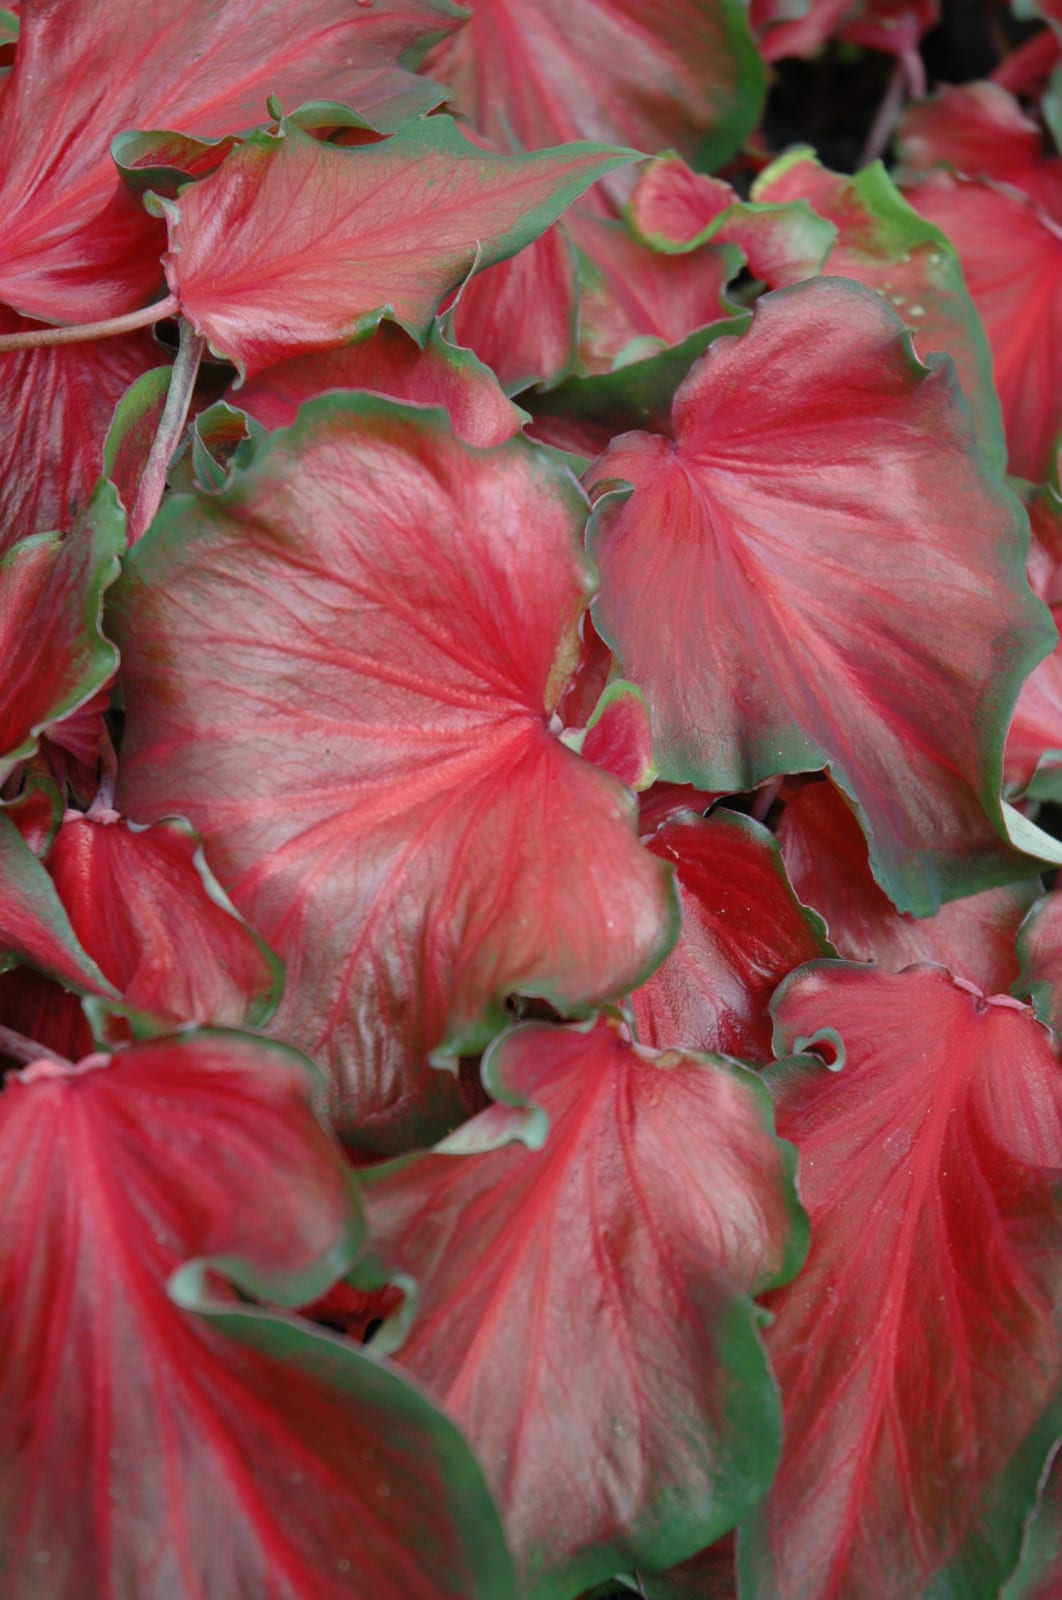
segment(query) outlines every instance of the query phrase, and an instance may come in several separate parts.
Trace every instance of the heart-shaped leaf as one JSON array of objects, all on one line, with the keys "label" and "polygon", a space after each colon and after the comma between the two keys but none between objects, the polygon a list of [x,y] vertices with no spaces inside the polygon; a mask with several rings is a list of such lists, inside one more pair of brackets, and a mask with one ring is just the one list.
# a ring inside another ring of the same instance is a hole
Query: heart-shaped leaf
[{"label": "heart-shaped leaf", "polygon": [[364,1174],[371,1249],[377,1259],[415,1279],[417,1313],[398,1356],[462,1424],[488,1468],[528,1594],[539,1600],[568,1600],[607,1575],[639,1565],[662,1570],[728,1529],[769,1483],[778,1443],[774,1388],[764,1361],[751,1295],[793,1273],[804,1241],[785,1147],[773,1137],[766,1096],[752,1073],[723,1058],[646,1051],[628,1045],[609,1024],[583,1031],[532,1023],[497,1040],[484,1062],[484,1082],[498,1103],[459,1130],[447,1149]]},{"label": "heart-shaped leaf", "polygon": [[378,1143],[436,1135],[462,1115],[453,1079],[427,1066],[429,1051],[481,1048],[504,1019],[503,1001],[510,991],[544,995],[557,1007],[578,1013],[635,985],[662,958],[675,932],[668,869],[637,844],[634,796],[615,779],[567,750],[548,725],[579,653],[578,622],[592,585],[580,536],[587,507],[573,478],[547,454],[519,439],[482,453],[453,438],[441,413],[411,410],[363,395],[333,395],[304,407],[294,428],[273,435],[221,493],[172,501],[130,558],[115,614],[123,655],[127,717],[117,804],[144,819],[178,810],[201,829],[209,858],[236,905],[285,961],[288,979],[273,1029],[318,1056],[333,1078],[333,1109],[346,1133]]},{"label": "heart-shaped leaf", "polygon": [[717,790],[748,790],[775,773],[811,770],[826,763],[860,807],[879,879],[900,907],[928,915],[946,899],[1022,875],[1023,861],[1005,842],[1000,798],[1002,741],[1020,683],[1051,643],[1046,615],[1025,584],[1022,509],[983,467],[950,364],[916,362],[907,335],[879,296],[850,281],[818,279],[764,296],[744,337],[718,339],[681,386],[673,410],[674,439],[631,433],[616,441],[588,474],[591,484],[627,480],[635,492],[606,496],[596,510],[588,542],[603,575],[595,622],[649,703],[661,776]]}]

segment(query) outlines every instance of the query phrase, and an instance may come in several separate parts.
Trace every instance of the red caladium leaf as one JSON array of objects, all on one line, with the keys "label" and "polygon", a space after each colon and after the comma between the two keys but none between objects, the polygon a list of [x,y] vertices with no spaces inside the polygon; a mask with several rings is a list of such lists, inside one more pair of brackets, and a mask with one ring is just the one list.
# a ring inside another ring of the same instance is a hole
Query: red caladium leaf
[{"label": "red caladium leaf", "polygon": [[[165,352],[148,333],[140,332],[86,344],[40,348],[0,354],[0,456],[6,465],[0,479],[0,555],[21,539],[69,526],[88,499],[104,469],[104,445],[115,409],[132,382],[164,360]],[[0,307],[0,333],[17,332],[31,326]]]},{"label": "red caladium leaf", "polygon": [[907,107],[897,133],[897,147],[909,174],[928,171],[938,165],[947,165],[967,177],[985,177],[1020,188],[1055,215],[1062,214],[1062,159],[1044,159],[1043,134],[1039,124],[1025,114],[1018,99],[994,82],[979,82],[944,88],[932,97]]},{"label": "red caladium leaf", "polygon": [[749,1071],[720,1058],[645,1051],[625,1043],[611,1024],[585,1031],[532,1023],[504,1034],[484,1059],[484,1082],[498,1101],[457,1133],[445,1149],[363,1174],[371,1247],[377,1260],[417,1281],[417,1313],[398,1356],[462,1424],[488,1469],[528,1595],[553,1600],[633,1565],[659,1570],[691,1554],[731,1526],[768,1484],[778,1443],[775,1392],[765,1364],[751,1295],[793,1274],[803,1251],[802,1219],[790,1183],[790,1152],[773,1138],[766,1094]]},{"label": "red caladium leaf", "polygon": [[554,226],[511,259],[488,268],[464,285],[452,313],[453,334],[460,344],[469,346],[494,370],[507,393],[518,393],[534,384],[554,385],[571,369],[575,358],[577,293],[576,264],[570,239],[562,226]]},{"label": "red caladium leaf", "polygon": [[897,911],[872,876],[864,837],[854,813],[837,788],[826,782],[806,784],[789,792],[777,832],[786,868],[799,897],[823,916],[832,942],[843,958],[897,971],[917,962],[938,962],[991,995],[1008,991],[1018,976],[1019,963],[1015,945],[1018,930],[1037,892],[1033,883],[991,889],[947,904],[934,916],[920,920]]},{"label": "red caladium leaf", "polygon": [[[911,208],[878,162],[851,176],[834,173],[821,166],[810,150],[796,149],[776,161],[757,179],[752,191],[757,201],[792,202],[802,199],[836,229],[836,239],[823,268],[832,275],[851,277],[884,294],[906,324],[920,356],[939,350],[951,355],[975,415],[980,445],[993,466],[1002,471],[1007,461],[1002,420],[992,378],[991,355],[983,326],[967,290],[956,251],[944,234]],[[786,226],[779,220],[771,236],[780,256],[786,248]],[[798,237],[789,249],[796,263],[807,254]]]},{"label": "red caladium leaf", "polygon": [[726,299],[726,290],[741,268],[742,256],[736,246],[709,243],[688,254],[671,257],[662,255],[636,239],[622,222],[574,214],[566,222],[584,259],[579,312],[579,368],[581,373],[607,373],[618,367],[628,368],[633,358],[678,344],[696,330],[733,318],[737,308]]},{"label": "red caladium leaf", "polygon": [[264,1023],[276,1008],[282,977],[278,962],[228,903],[209,870],[194,830],[176,818],[143,829],[111,813],[70,817],[59,830],[46,863],[78,939],[133,1010],[170,1022]]},{"label": "red caladium leaf", "polygon": [[0,562],[0,655],[10,666],[0,690],[0,781],[37,748],[38,737],[80,706],[113,674],[118,655],[99,630],[103,593],[118,575],[117,553],[125,548],[124,521],[111,486],[101,486],[71,534],[42,534],[13,546]]},{"label": "red caladium leaf", "polygon": [[233,402],[270,430],[291,424],[303,402],[332,389],[363,389],[419,404],[444,406],[449,412],[455,433],[470,444],[486,447],[502,442],[520,430],[522,413],[506,398],[492,372],[468,351],[448,346],[434,324],[422,349],[394,323],[384,322],[370,340],[333,351],[292,358],[251,379],[232,395]]},{"label": "red caladium leaf", "polygon": [[78,990],[117,998],[117,992],[81,945],[50,876],[5,811],[0,811],[0,971],[20,962],[28,962],[65,985]]},{"label": "red caladium leaf", "polygon": [[[1062,643],[1056,643],[1054,651],[1034,669],[1020,693],[1008,734],[1005,755],[1005,775],[1008,785],[1016,792],[1039,798],[1055,798],[1062,788]],[[1054,488],[1047,485],[1030,496],[1028,502],[1033,535],[1028,564],[1029,581],[1034,592],[1050,607],[1057,627],[1062,615],[1062,499]]]},{"label": "red caladium leaf", "polygon": [[27,316],[80,323],[124,313],[142,304],[159,286],[163,230],[144,211],[140,198],[123,184],[108,152],[111,138],[129,128],[170,129],[209,137],[238,132],[264,122],[269,95],[293,106],[309,98],[351,101],[385,128],[439,101],[439,93],[398,66],[399,57],[453,27],[462,13],[444,0],[377,0],[368,8],[342,0],[306,0],[295,19],[287,9],[258,0],[161,0],[150,14],[100,0],[26,0],[14,74],[0,104],[0,147],[5,151],[0,205],[5,224],[0,250],[0,298]]},{"label": "red caladium leaf", "polygon": [[[1054,353],[1062,336],[1062,216],[1054,218],[1020,192],[984,181],[970,181],[939,171],[906,191],[911,204],[946,234],[957,249],[970,294],[982,318],[991,349],[995,380],[1005,420],[1011,472],[1036,482],[1046,481],[1052,474],[1062,420],[1062,379]],[[1021,273],[1012,271],[1015,259],[1022,260]]]},{"label": "red caladium leaf", "polygon": [[1062,1285],[1062,1074],[1047,1032],[1026,1007],[1006,996],[988,1000],[938,967],[917,967],[897,976],[849,966],[815,965],[786,980],[775,1002],[779,1052],[820,1046],[834,1057],[833,1071],[811,1057],[770,1073],[780,1131],[800,1149],[802,1195],[811,1219],[812,1253],[797,1283],[772,1297],[768,1344],[783,1393],[786,1446],[770,1496],[747,1530],[742,1556],[743,1591],[754,1597],[860,1600],[881,1594],[883,1572],[892,1594],[954,1593],[970,1600],[992,1600],[1017,1559],[1022,1533],[1058,1423],[1048,1415],[1062,1372],[1062,1352],[1053,1316]]},{"label": "red caladium leaf", "polygon": [[[879,878],[901,908],[929,914],[948,898],[1021,876],[1024,863],[1004,841],[1000,790],[1003,735],[1019,683],[1049,646],[1045,614],[1024,583],[1021,508],[982,466],[950,364],[919,365],[899,322],[878,296],[851,282],[825,278],[761,298],[747,335],[717,340],[677,392],[673,414],[674,441],[649,434],[626,434],[594,465],[590,481],[627,480],[635,489],[598,502],[589,545],[603,575],[595,623],[649,701],[661,776],[724,791],[750,789],[770,775],[830,765],[860,806]],[[944,612],[934,598],[939,584],[964,599]]]},{"label": "red caladium leaf", "polygon": [[711,240],[734,243],[743,251],[750,273],[774,289],[816,274],[824,265],[838,234],[831,222],[816,214],[802,197],[792,202],[762,205],[743,203],[729,183],[693,172],[680,158],[671,156],[646,165],[625,213],[634,232],[654,249],[668,253],[685,253]]},{"label": "red caladium leaf", "polygon": [[564,742],[581,754],[585,760],[612,773],[636,791],[648,788],[654,779],[656,770],[652,758],[650,721],[644,697],[633,685],[617,680],[606,688],[586,727],[564,734]]},{"label": "red caladium leaf", "polygon": [[780,981],[803,962],[833,953],[819,918],[800,904],[789,882],[777,844],[768,830],[746,817],[720,808],[706,819],[687,816],[667,820],[648,844],[653,853],[675,863],[684,918],[677,946],[654,975],[630,997],[640,1042],[658,1048],[681,1047],[715,1051],[763,1063],[771,1059],[772,1027],[767,1007]]},{"label": "red caladium leaf", "polygon": [[522,439],[479,453],[453,438],[438,412],[418,412],[366,396],[332,396],[304,407],[294,428],[272,436],[220,494],[170,502],[128,563],[117,609],[127,713],[117,804],[144,819],[179,810],[202,831],[209,858],[236,904],[288,965],[275,1031],[315,1053],[332,1074],[334,1115],[360,1142],[418,1138],[457,1119],[457,1084],[425,1064],[429,1051],[481,1048],[503,1019],[502,1000],[512,990],[543,995],[562,1010],[583,1010],[642,981],[673,940],[674,909],[668,871],[636,843],[634,796],[564,747],[547,726],[579,652],[578,622],[592,583],[579,540],[587,506],[570,474]]},{"label": "red caladium leaf", "polygon": [[939,20],[939,0],[810,0],[794,18],[792,6],[785,0],[760,0],[759,26],[765,29],[760,46],[766,60],[771,62],[793,56],[807,57],[816,55],[830,39],[838,35],[847,42],[908,58],[916,51],[922,35]]},{"label": "red caladium leaf", "polygon": [[202,1032],[135,1047],[116,1057],[92,1056],[67,1070],[46,1060],[9,1079],[0,1101],[0,1178],[6,1223],[0,1260],[3,1427],[0,1431],[3,1568],[12,1600],[47,1594],[57,1600],[121,1593],[157,1600],[180,1593],[221,1600],[276,1594],[298,1600],[507,1595],[506,1561],[483,1482],[456,1432],[394,1373],[308,1327],[247,1307],[213,1274],[213,1297],[204,1305],[203,1274],[188,1258],[205,1257],[245,1292],[291,1306],[319,1294],[352,1259],[357,1225],[345,1167],[309,1105],[309,1065],[285,1048],[238,1034]]},{"label": "red caladium leaf", "polygon": [[568,204],[603,174],[630,161],[635,153],[586,144],[519,157],[498,156],[468,142],[449,118],[436,117],[409,124],[388,140],[353,148],[322,143],[286,121],[277,133],[258,133],[229,158],[217,174],[184,191],[178,202],[162,201],[170,220],[170,250],[165,259],[167,278],[186,315],[217,351],[249,374],[300,353],[335,348],[373,330],[386,312],[415,336],[423,338],[442,300],[474,267],[502,260],[542,233]]},{"label": "red caladium leaf", "polygon": [[[671,147],[701,166],[717,166],[734,153],[757,123],[766,85],[763,65],[750,34],[745,6],[734,0],[663,0],[650,11],[634,0],[475,0],[472,18],[428,57],[426,70],[449,87],[453,104],[501,148],[538,148],[580,137],[622,143],[651,154]],[[614,199],[630,190],[626,174],[603,186]]]},{"label": "red caladium leaf", "polygon": [[43,758],[39,757],[23,769],[21,788],[17,796],[2,803],[2,812],[14,825],[35,856],[41,857],[46,853],[62,820],[64,808],[64,800]]}]

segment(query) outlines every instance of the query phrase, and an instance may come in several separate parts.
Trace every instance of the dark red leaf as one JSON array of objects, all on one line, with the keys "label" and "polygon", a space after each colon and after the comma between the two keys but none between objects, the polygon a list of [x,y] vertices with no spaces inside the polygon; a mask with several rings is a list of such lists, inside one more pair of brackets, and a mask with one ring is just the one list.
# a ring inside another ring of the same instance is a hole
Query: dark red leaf
[{"label": "dark red leaf", "polygon": [[994,1600],[1018,1556],[1022,1532],[1059,1425],[1049,1414],[1062,1372],[1062,1354],[1053,1315],[1062,1287],[1062,1074],[1046,1032],[1025,1006],[1004,996],[989,1000],[937,967],[914,968],[900,975],[826,964],[788,979],[775,1003],[779,1051],[831,1048],[834,1070],[810,1058],[772,1073],[779,1129],[800,1148],[801,1193],[812,1220],[812,1254],[797,1283],[772,1297],[768,1344],[783,1393],[786,1446],[769,1498],[749,1526],[741,1558],[742,1592],[758,1600],[865,1600],[882,1595],[956,1594],[967,1600]]},{"label": "dark red leaf", "polygon": [[291,108],[308,99],[350,100],[386,128],[438,101],[440,93],[397,65],[401,56],[454,25],[462,13],[443,0],[375,0],[370,7],[350,5],[348,0],[304,0],[297,12],[262,0],[162,0],[149,11],[99,0],[25,0],[16,65],[0,106],[0,147],[5,151],[0,201],[5,226],[0,248],[0,298],[25,315],[59,321],[86,322],[127,312],[145,302],[161,284],[159,261],[165,232],[122,181],[108,151],[112,137],[129,129],[170,129],[207,138],[242,131],[266,120],[269,95]]},{"label": "dark red leaf", "polygon": [[12,1600],[82,1600],[88,1595],[256,1600],[270,1593],[292,1600],[440,1600],[458,1593],[489,1600],[510,1594],[503,1550],[478,1471],[455,1431],[391,1371],[306,1325],[243,1305],[218,1270],[245,1292],[291,1306],[321,1293],[352,1259],[357,1224],[345,1165],[309,1107],[309,1066],[292,1052],[247,1035],[203,1032],[135,1047],[115,1057],[92,1056],[67,1072],[45,1061],[10,1079],[0,1100],[0,1177],[5,1223],[0,1262],[2,1557]]},{"label": "dark red leaf", "polygon": [[332,389],[361,389],[424,405],[443,405],[449,412],[456,435],[471,444],[486,447],[502,442],[520,430],[521,414],[506,398],[493,374],[467,351],[446,344],[434,324],[422,349],[394,323],[384,322],[369,341],[282,362],[250,380],[231,395],[234,402],[270,430],[291,424],[301,403]]},{"label": "dark red leaf", "polygon": [[840,792],[829,783],[810,783],[789,793],[777,833],[787,871],[800,898],[824,917],[831,941],[842,957],[896,972],[916,962],[938,962],[990,995],[1008,992],[1018,975],[1019,963],[1015,945],[1018,930],[1037,892],[1034,883],[992,889],[952,902],[931,917],[918,919],[897,911],[871,875],[866,842],[853,811]]},{"label": "dark red leaf", "polygon": [[[765,86],[764,70],[749,31],[745,7],[736,0],[661,0],[650,10],[636,0],[475,0],[472,18],[427,58],[427,71],[449,87],[454,106],[499,147],[535,149],[580,137],[621,143],[651,154],[673,148],[698,165],[712,167],[728,159],[757,124]],[[625,174],[604,186],[613,198],[623,197],[631,186]]]},{"label": "dark red leaf", "polygon": [[316,1054],[332,1075],[334,1114],[361,1143],[422,1138],[460,1115],[454,1079],[427,1066],[429,1051],[480,1049],[504,1018],[504,996],[518,990],[577,1013],[633,986],[660,960],[674,935],[669,873],[636,843],[634,797],[617,781],[564,748],[548,724],[579,652],[578,622],[592,585],[580,540],[586,505],[571,475],[522,439],[480,453],[454,440],[439,417],[364,396],[334,395],[304,407],[294,428],[272,436],[220,494],[172,502],[130,559],[118,606],[127,713],[117,804],[145,819],[178,810],[202,830],[208,855],[236,904],[288,965],[287,987],[273,1028]]},{"label": "dark red leaf", "polygon": [[169,1023],[264,1023],[275,1009],[283,978],[277,961],[231,907],[210,872],[193,829],[176,818],[142,829],[112,813],[69,817],[59,831],[46,864],[77,937],[131,1009]]},{"label": "dark red leaf", "polygon": [[371,1245],[377,1258],[417,1280],[417,1313],[398,1356],[462,1425],[486,1465],[529,1596],[568,1596],[631,1565],[660,1570],[691,1554],[732,1525],[769,1482],[777,1446],[774,1391],[764,1362],[751,1295],[793,1273],[803,1248],[800,1214],[790,1185],[787,1150],[773,1138],[765,1097],[751,1072],[723,1059],[633,1049],[607,1024],[584,1032],[531,1024],[509,1032],[490,1049],[483,1079],[499,1103],[470,1122],[439,1152],[363,1173]]},{"label": "dark red leaf", "polygon": [[454,336],[460,344],[468,346],[495,371],[506,392],[515,395],[534,384],[555,385],[573,365],[575,357],[577,289],[575,260],[569,239],[562,226],[554,226],[508,261],[498,263],[471,279],[462,289],[452,315]]},{"label": "dark red leaf", "polygon": [[[87,502],[104,468],[104,445],[116,406],[132,382],[164,360],[164,350],[146,333],[133,333],[92,343],[0,353],[0,457],[5,463],[0,479],[0,555],[24,537],[68,528]],[[16,332],[31,326],[0,307],[0,333]]]},{"label": "dark red leaf", "polygon": [[800,904],[790,884],[774,837],[752,819],[720,808],[707,818],[677,817],[665,822],[648,845],[655,855],[675,864],[683,918],[678,944],[655,974],[631,996],[639,1040],[660,1049],[675,1047],[715,1051],[766,1064],[771,1058],[771,1023],[767,1008],[778,983],[800,964],[832,952],[819,919]]},{"label": "dark red leaf", "polygon": [[[1032,872],[1002,837],[1011,820],[999,804],[1003,736],[1020,683],[1049,646],[1045,614],[1024,583],[1021,508],[983,468],[950,365],[919,365],[900,324],[878,296],[851,282],[826,278],[761,298],[747,335],[717,340],[678,390],[673,413],[674,440],[637,432],[618,439],[587,475],[591,484],[626,479],[635,492],[598,501],[589,544],[603,577],[596,624],[649,702],[661,776],[721,791],[749,790],[769,776],[830,765],[859,803],[879,878],[901,908],[930,914],[944,900]],[[936,602],[941,585],[954,599],[946,609]]]},{"label": "dark red leaf", "polygon": [[232,155],[218,173],[184,191],[178,202],[162,201],[170,220],[170,249],[165,259],[167,278],[184,312],[216,350],[249,374],[296,355],[335,348],[373,330],[386,312],[418,338],[425,335],[439,305],[473,268],[502,260],[542,233],[577,195],[602,174],[631,161],[633,153],[585,144],[518,157],[496,156],[468,142],[449,118],[435,117],[408,124],[390,139],[356,149],[324,144],[287,121],[277,133],[258,133]]},{"label": "dark red leaf", "polygon": [[606,689],[585,730],[565,740],[592,764],[612,773],[635,791],[649,787],[655,775],[651,749],[651,731],[648,712],[643,695],[633,686],[619,679]]},{"label": "dark red leaf", "polygon": [[103,593],[118,575],[118,554],[125,549],[124,522],[113,489],[102,485],[69,535],[40,535],[12,547],[0,562],[0,657],[9,665],[0,688],[0,781],[37,748],[38,738],[84,704],[113,674],[118,654],[100,631]]},{"label": "dark red leaf", "polygon": [[66,910],[44,866],[38,860],[6,812],[0,810],[0,970],[26,961],[61,983],[79,991],[117,997],[109,981],[80,944]]}]

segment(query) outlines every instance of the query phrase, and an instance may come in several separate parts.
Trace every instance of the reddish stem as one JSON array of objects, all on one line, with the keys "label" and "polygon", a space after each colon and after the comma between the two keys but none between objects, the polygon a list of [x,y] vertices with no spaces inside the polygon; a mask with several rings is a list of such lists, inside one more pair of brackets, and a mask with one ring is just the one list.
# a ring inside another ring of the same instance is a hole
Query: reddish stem
[{"label": "reddish stem", "polygon": [[54,1051],[5,1026],[0,1023],[0,1052],[9,1057],[27,1064],[34,1061],[45,1059],[65,1068],[72,1068],[72,1063]]},{"label": "reddish stem", "polygon": [[138,487],[136,499],[129,517],[129,543],[136,543],[148,529],[159,507],[165,488],[170,464],[186,422],[205,342],[204,337],[196,334],[183,317],[180,322],[179,348],[171,373],[165,404]]},{"label": "reddish stem", "polygon": [[172,295],[149,306],[122,316],[93,323],[69,326],[43,326],[10,334],[0,335],[0,353],[53,346],[82,343],[115,336],[149,326],[179,313],[179,303],[176,296]]}]

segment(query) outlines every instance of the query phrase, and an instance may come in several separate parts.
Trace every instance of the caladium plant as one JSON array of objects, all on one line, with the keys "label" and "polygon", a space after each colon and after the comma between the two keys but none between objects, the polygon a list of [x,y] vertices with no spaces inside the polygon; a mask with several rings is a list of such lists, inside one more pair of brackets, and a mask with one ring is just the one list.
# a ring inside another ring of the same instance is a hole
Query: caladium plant
[{"label": "caladium plant", "polygon": [[[932,3],[704,0],[472,0],[168,0],[150,16],[127,0],[27,0],[0,16],[0,641],[0,1186],[7,1209],[0,1258],[0,1595],[30,1600],[995,1600],[1058,1595],[1062,1252],[1062,847],[1058,313],[1058,6],[995,33],[1016,43],[987,81],[940,85]],[[814,94],[786,149],[792,82],[879,82],[883,98],[842,171],[809,148]]]}]

